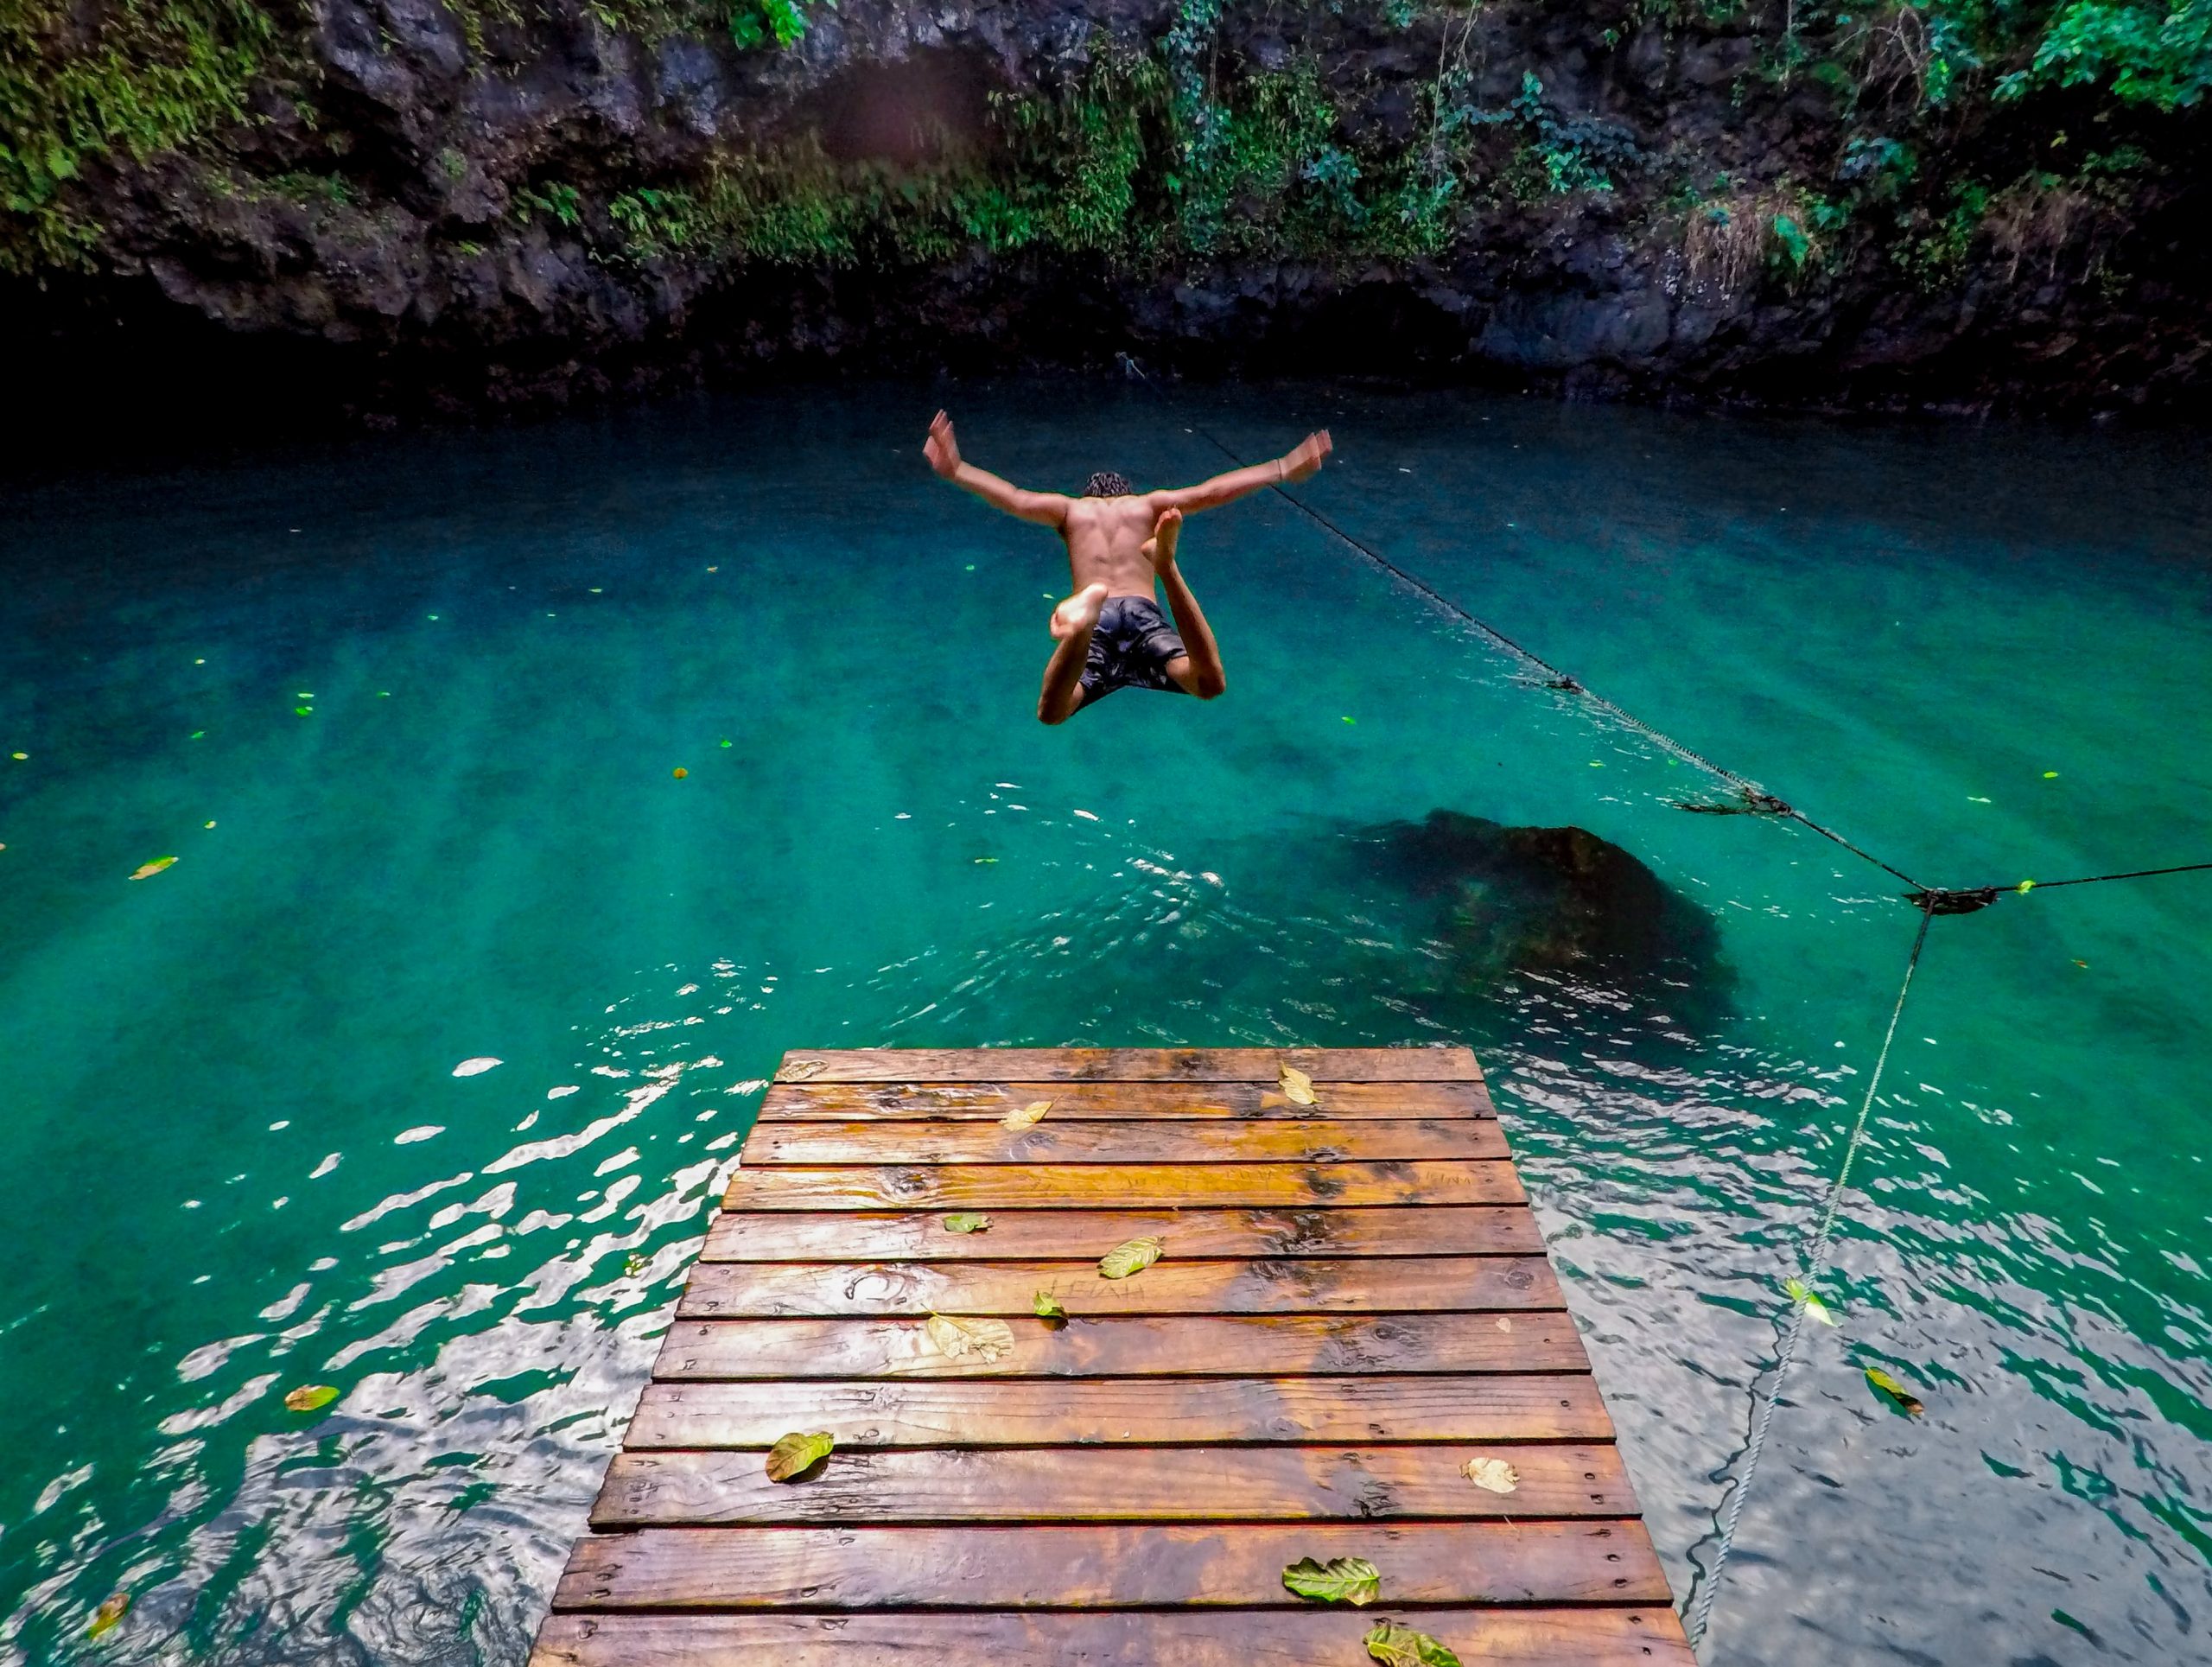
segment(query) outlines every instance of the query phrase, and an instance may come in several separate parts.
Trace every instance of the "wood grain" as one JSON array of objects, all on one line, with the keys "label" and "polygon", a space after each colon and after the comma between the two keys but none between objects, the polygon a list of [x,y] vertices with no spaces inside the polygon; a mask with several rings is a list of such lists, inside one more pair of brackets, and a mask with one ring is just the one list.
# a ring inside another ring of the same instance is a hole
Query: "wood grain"
[{"label": "wood grain", "polygon": [[983,1082],[950,1084],[815,1082],[771,1085],[759,1114],[761,1123],[819,1121],[992,1120],[1042,1098],[1053,1102],[1052,1117],[1058,1120],[1222,1119],[1310,1118],[1318,1116],[1340,1120],[1495,1117],[1495,1108],[1483,1082],[1360,1083],[1316,1080],[1317,1107],[1300,1106],[1281,1092],[1278,1083],[1065,1082]]},{"label": "wood grain", "polygon": [[946,1528],[652,1529],[582,1542],[553,1599],[557,1607],[582,1610],[787,1607],[840,1612],[947,1604],[991,1609],[1093,1609],[1173,1605],[1293,1609],[1309,1607],[1283,1587],[1282,1569],[1302,1558],[1364,1557],[1382,1570],[1389,1604],[1669,1603],[1668,1585],[1641,1523],[1617,1520],[1519,1523],[1171,1526],[1023,1525]]},{"label": "wood grain", "polygon": [[1376,1082],[1478,1081],[1481,1076],[1471,1053],[1463,1047],[1440,1047],[1322,1049],[989,1048],[957,1050],[794,1050],[785,1054],[775,1076],[779,1081],[935,1083],[1032,1081],[1236,1081],[1274,1083],[1286,1064],[1318,1080]]},{"label": "wood grain", "polygon": [[1081,1165],[1036,1164],[741,1168],[731,1176],[723,1202],[728,1210],[981,1210],[1109,1205],[1126,1208],[1356,1206],[1374,1205],[1522,1203],[1526,1199],[1510,1162],[1344,1162],[1320,1165],[1269,1163]]},{"label": "wood grain", "polygon": [[1562,1308],[1565,1302],[1547,1259],[1541,1257],[1433,1257],[1205,1261],[1181,1258],[1171,1233],[1167,1257],[1134,1277],[1109,1281],[1087,1263],[701,1264],[695,1269],[677,1311],[685,1319],[902,1314],[1031,1315],[1037,1294],[1050,1294],[1071,1315],[1427,1312]]},{"label": "wood grain", "polygon": [[[1412,1447],[1095,1447],[840,1450],[818,1464],[803,1482],[769,1481],[761,1451],[624,1452],[615,1456],[591,1516],[601,1529],[676,1524],[1103,1521],[1205,1522],[1350,1519],[1624,1517],[1637,1508],[1611,1445],[1437,1444]],[[1468,1480],[1459,1467],[1473,1457],[1503,1458],[1520,1473],[1516,1491],[1500,1495]]]},{"label": "wood grain", "polygon": [[1592,1380],[1586,1374],[1369,1378],[905,1381],[656,1383],[647,1385],[625,1436],[628,1449],[767,1447],[791,1430],[830,1430],[846,1447],[1481,1441],[1606,1441],[1615,1433]]},{"label": "wood grain", "polygon": [[940,1213],[718,1212],[710,1222],[702,1262],[833,1261],[1095,1260],[1091,1247],[1147,1235],[1173,1237],[1178,1254],[1193,1257],[1387,1257],[1406,1255],[1542,1254],[1544,1248],[1532,1214],[1526,1207],[1425,1206],[1348,1209],[1096,1211],[1012,1211],[997,1214],[988,1234],[961,1236],[944,1231]]},{"label": "wood grain", "polygon": [[1502,1160],[1509,1155],[1499,1124],[1490,1119],[1328,1121],[1105,1123],[1046,1120],[1026,1129],[1010,1130],[994,1123],[888,1125],[880,1123],[755,1125],[741,1151],[745,1166],[822,1165],[1058,1163],[1062,1164],[1215,1164],[1236,1161],[1332,1163],[1351,1160]]},{"label": "wood grain", "polygon": [[531,1667],[1300,1667],[1367,1662],[1360,1640],[1386,1614],[1438,1637],[1465,1662],[1491,1667],[1696,1667],[1672,1609],[1654,1602],[1634,1607],[1262,1611],[879,1613],[849,1616],[789,1612],[738,1612],[709,1615],[555,1613],[542,1631]]},{"label": "wood grain", "polygon": [[930,1344],[919,1320],[828,1319],[674,1322],[654,1368],[655,1378],[671,1382],[772,1378],[1341,1375],[1587,1371],[1579,1334],[1565,1314],[1282,1316],[1077,1319],[1058,1327],[1032,1318],[1007,1320],[1014,1347],[995,1363],[948,1359]]}]

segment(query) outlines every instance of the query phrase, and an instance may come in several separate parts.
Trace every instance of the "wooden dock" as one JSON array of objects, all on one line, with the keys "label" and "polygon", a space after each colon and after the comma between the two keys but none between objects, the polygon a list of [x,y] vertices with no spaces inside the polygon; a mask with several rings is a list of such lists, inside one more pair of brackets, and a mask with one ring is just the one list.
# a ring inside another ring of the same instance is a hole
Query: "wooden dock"
[{"label": "wooden dock", "polygon": [[[692,1667],[696,1664],[1235,1667],[1366,1663],[1363,1637],[1382,1619],[1431,1634],[1470,1664],[1692,1664],[1604,1408],[1472,1055],[1462,1048],[1354,1050],[1013,1050],[802,1053],[788,1055],[749,1138],[642,1398],[539,1635],[532,1667]],[[1381,1598],[1363,1609],[1300,1599],[1284,1587],[1287,1564],[1362,1557],[1381,1570]],[[768,1480],[766,1452],[788,1432],[831,1432],[836,1451],[794,1481]],[[1003,1350],[931,1336],[931,1315],[999,1319],[1012,1335]],[[1159,1238],[1161,1257],[1134,1277],[1103,1278],[1097,1259],[1126,1240]],[[1464,1473],[1476,1458],[1503,1460],[1518,1476],[1506,1493]],[[1284,1065],[1311,1076],[1315,1105],[1296,1104],[1280,1078]],[[987,1212],[987,1231],[950,1231],[947,1212]],[[1026,1129],[999,1120],[1040,1101],[1050,1109]],[[1065,1308],[1065,1322],[1036,1316],[1040,1291]]]}]

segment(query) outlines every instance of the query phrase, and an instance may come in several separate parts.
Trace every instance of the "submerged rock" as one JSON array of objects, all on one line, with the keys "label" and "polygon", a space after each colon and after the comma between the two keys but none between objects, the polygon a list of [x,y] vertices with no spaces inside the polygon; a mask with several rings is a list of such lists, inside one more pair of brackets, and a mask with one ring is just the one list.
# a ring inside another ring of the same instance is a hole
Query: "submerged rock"
[{"label": "submerged rock", "polygon": [[1710,918],[1629,851],[1579,827],[1518,827],[1439,809],[1422,822],[1391,824],[1363,837],[1377,853],[1379,874],[1439,906],[1432,932],[1443,954],[1447,984],[1461,993],[1491,986],[1516,972],[1577,973],[1624,983],[1662,977],[1710,990],[1718,980],[1718,934]]}]

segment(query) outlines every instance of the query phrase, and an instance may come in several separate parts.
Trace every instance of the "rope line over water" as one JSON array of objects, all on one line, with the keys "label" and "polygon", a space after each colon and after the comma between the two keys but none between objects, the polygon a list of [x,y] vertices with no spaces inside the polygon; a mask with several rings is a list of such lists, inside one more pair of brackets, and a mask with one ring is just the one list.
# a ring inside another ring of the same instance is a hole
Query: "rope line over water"
[{"label": "rope line over water", "polygon": [[1830,1243],[1845,1187],[1864,1141],[1866,1129],[1936,910],[1924,907],[1884,1038],[1835,1177],[1828,1187],[1819,1225],[1807,1250],[1799,1278],[1802,1292],[1793,1298],[1791,1315],[1767,1392],[1759,1403],[1752,1431],[1729,1503],[1711,1568],[1688,1634],[1694,1647],[1703,1639],[1758,1464],[1802,1333],[1814,1287],[1827,1266]]}]

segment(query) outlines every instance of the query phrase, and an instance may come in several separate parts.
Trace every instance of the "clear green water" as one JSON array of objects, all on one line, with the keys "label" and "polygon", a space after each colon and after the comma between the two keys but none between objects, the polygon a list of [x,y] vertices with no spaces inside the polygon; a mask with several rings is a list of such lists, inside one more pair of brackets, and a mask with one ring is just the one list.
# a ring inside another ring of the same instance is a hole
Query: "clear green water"
[{"label": "clear green water", "polygon": [[[1681,814],[1694,773],[1546,690],[1268,499],[1194,522],[1185,563],[1226,647],[1232,691],[1213,706],[1128,693],[1052,732],[1031,719],[1057,545],[935,485],[914,454],[929,410],[950,402],[974,456],[1014,476],[1069,483],[1104,465],[1154,482],[1206,472],[1213,455],[1116,387],[800,390],[504,434],[399,438],[12,489],[0,505],[0,1147],[15,1250],[0,1307],[0,1657],[30,1662],[519,1663],[772,1062],[788,1045],[1471,1040],[1491,1072],[1678,1593],[1691,1591],[1782,1312],[1776,1288],[1815,1219],[1916,925],[1887,877],[1789,824]],[[1192,409],[1255,453],[1328,420],[1342,449],[1315,501],[1593,685],[1926,880],[1961,886],[2212,857],[2212,755],[2206,748],[2209,480],[2199,442],[1967,429],[1847,429],[1292,388],[1192,396]],[[1815,1333],[1792,1374],[1718,1608],[1709,1662],[2165,1662],[2212,1658],[2204,1141],[2212,875],[2043,893],[1936,925],[1838,1241],[1839,1331]],[[1682,999],[1551,977],[1440,990],[1433,906],[1364,863],[1350,835],[1442,806],[1512,823],[1581,824],[1631,849],[1713,917],[1725,966]],[[1866,1390],[1865,1363],[1917,1384],[1928,1416],[1909,1423]],[[283,1391],[322,1382],[344,1391],[326,1412],[287,1413]],[[96,1646],[86,1618],[119,1588],[136,1607]]]}]

